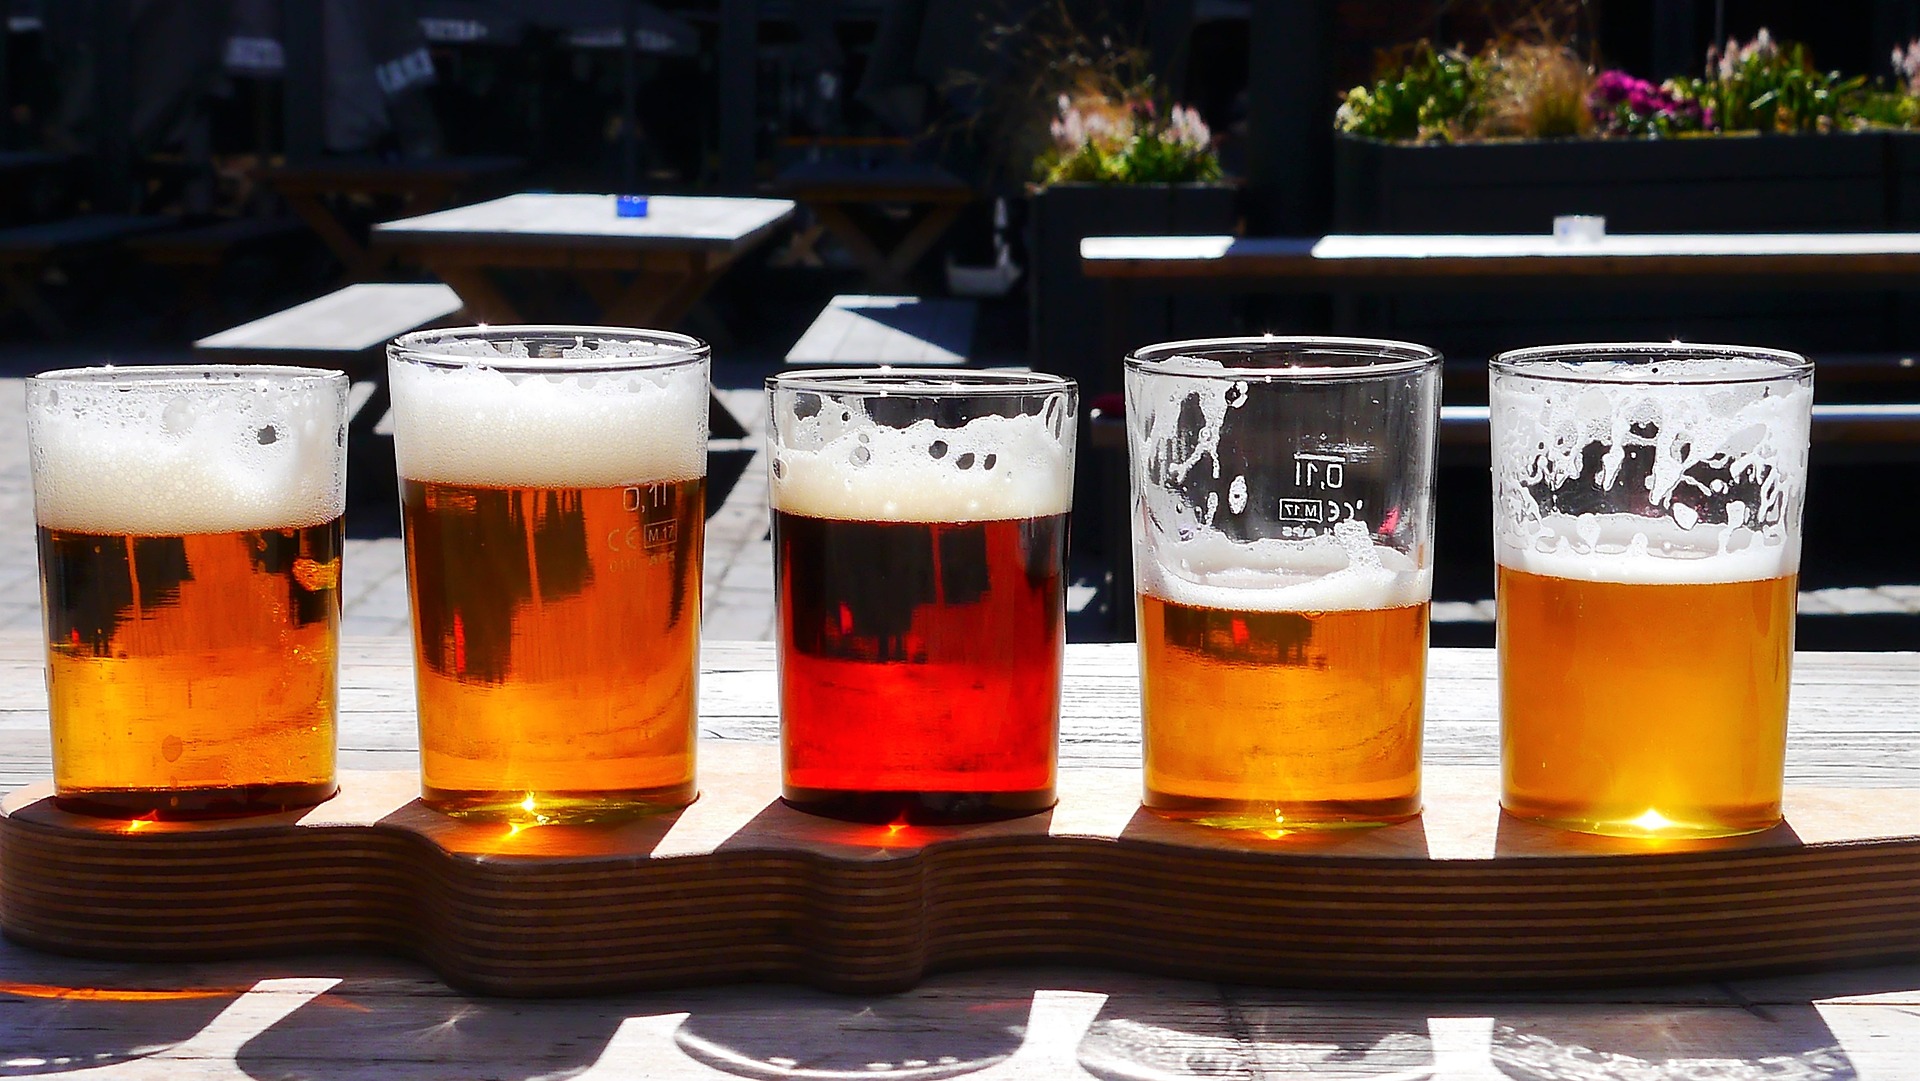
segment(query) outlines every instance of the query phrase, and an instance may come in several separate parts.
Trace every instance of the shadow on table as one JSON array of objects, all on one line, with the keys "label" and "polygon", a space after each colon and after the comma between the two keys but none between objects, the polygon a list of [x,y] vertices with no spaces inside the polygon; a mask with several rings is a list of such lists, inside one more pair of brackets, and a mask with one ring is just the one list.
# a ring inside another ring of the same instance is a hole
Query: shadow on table
[{"label": "shadow on table", "polygon": [[1500,1072],[1517,1081],[1562,1081],[1585,1078],[1646,1078],[1761,1077],[1816,1081],[1848,1081],[1858,1076],[1851,1059],[1814,1004],[1798,1003],[1759,1009],[1731,1006],[1673,1006],[1661,1008],[1623,1004],[1573,1004],[1527,1007],[1495,1016],[1490,1035],[1490,1060]]},{"label": "shadow on table", "polygon": [[603,1057],[618,1030],[636,1010],[632,999],[516,1000],[469,997],[455,993],[398,993],[389,980],[349,978],[246,1042],[234,1056],[239,1068],[260,1081],[337,1081],[367,1077],[372,1070],[388,1081],[433,1081],[483,1077],[504,1079],[563,1078],[585,1071]]},{"label": "shadow on table", "polygon": [[[1853,1059],[1816,1004],[1838,996],[1920,987],[1920,966],[1754,983],[1535,993],[1487,998],[1432,995],[1419,1000],[1216,985],[1082,969],[1028,969],[943,975],[897,996],[845,996],[795,987],[749,984],[607,998],[533,1001],[466,997],[399,975],[352,976],[246,1040],[234,1059],[258,1081],[347,1081],[373,1068],[396,1080],[569,1077],[594,1069],[678,1076],[695,1063],[745,1078],[1054,1077],[1080,1068],[1105,1079],[1310,1077],[1326,1079],[1459,1077],[1534,1079],[1752,1077],[1847,1081],[1857,1076]],[[1881,1041],[1904,1007],[1870,1007],[1872,1040]],[[36,1018],[0,1020],[0,1035],[32,1030]]]},{"label": "shadow on table", "polygon": [[[140,988],[127,990],[8,979],[0,981],[0,1078],[29,1077],[136,1061],[183,1044],[200,1032],[244,991],[246,987],[169,989],[163,975]],[[63,966],[59,961],[33,967],[52,971]],[[19,947],[0,947],[15,952]]]}]

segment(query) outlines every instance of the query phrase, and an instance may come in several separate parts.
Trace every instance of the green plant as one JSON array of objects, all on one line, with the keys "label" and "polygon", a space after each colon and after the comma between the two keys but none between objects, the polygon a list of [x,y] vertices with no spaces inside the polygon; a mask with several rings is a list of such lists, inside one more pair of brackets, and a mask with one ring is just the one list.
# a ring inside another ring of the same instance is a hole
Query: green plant
[{"label": "green plant", "polygon": [[1593,79],[1591,68],[1567,46],[1553,42],[1523,42],[1495,47],[1483,55],[1486,63],[1485,103],[1479,111],[1478,135],[1556,138],[1583,135],[1591,129],[1593,119],[1586,100]]},{"label": "green plant", "polygon": [[1753,41],[1743,44],[1729,39],[1724,49],[1709,50],[1707,77],[1687,84],[1692,97],[1708,108],[1722,132],[1809,132],[1838,130],[1852,125],[1867,94],[1865,76],[1844,77],[1838,72],[1821,72],[1814,68],[1804,45],[1776,43],[1764,28]]},{"label": "green plant", "polygon": [[1351,134],[1392,140],[1450,141],[1471,129],[1487,79],[1486,62],[1457,50],[1436,50],[1430,42],[1423,40],[1413,45],[1393,75],[1380,78],[1372,87],[1355,87],[1349,92],[1335,116],[1336,129]]}]

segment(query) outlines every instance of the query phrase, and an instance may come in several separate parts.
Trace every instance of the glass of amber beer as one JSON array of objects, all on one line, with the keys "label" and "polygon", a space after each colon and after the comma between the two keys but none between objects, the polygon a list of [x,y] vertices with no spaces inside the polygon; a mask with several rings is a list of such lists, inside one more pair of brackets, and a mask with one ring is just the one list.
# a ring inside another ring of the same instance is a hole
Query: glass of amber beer
[{"label": "glass of amber beer", "polygon": [[282,366],[100,367],[51,372],[27,380],[27,420],[48,657],[47,678],[56,800],[73,811],[127,817],[189,818],[270,812],[316,804],[336,792],[336,709],[347,381],[342,373]]},{"label": "glass of amber beer", "polygon": [[1126,361],[1127,424],[1132,466],[1132,522],[1144,737],[1144,807],[1158,815],[1223,828],[1285,832],[1388,824],[1418,814],[1432,547],[1432,503],[1441,357],[1425,346],[1365,339],[1262,337],[1167,343],[1141,349]]},{"label": "glass of amber beer", "polygon": [[1076,389],[1071,381],[1050,375],[999,372],[893,373],[868,371],[791,372],[769,379],[772,510],[774,525],[784,799],[804,811],[860,821],[929,823],[975,821],[1033,813],[1053,806],[1065,619],[1064,567],[1076,429]]},{"label": "glass of amber beer", "polygon": [[1772,350],[1667,343],[1549,347],[1504,353],[1491,363],[1490,392],[1504,808],[1516,816],[1582,832],[1641,837],[1704,837],[1766,830],[1781,818],[1786,720],[1812,396],[1812,366],[1804,357]]},{"label": "glass of amber beer", "polygon": [[522,822],[574,822],[618,818],[683,807],[693,800],[709,381],[709,348],[691,337],[650,330],[506,326],[422,331],[397,339],[389,348],[390,388],[414,635],[423,802],[448,814]]}]

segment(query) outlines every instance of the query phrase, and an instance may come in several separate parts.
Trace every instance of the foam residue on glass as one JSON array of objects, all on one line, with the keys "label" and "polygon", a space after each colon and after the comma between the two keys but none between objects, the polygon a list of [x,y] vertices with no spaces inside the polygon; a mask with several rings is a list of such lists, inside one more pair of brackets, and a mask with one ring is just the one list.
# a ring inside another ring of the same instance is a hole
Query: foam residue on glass
[{"label": "foam residue on glass", "polygon": [[1724,582],[1771,578],[1796,572],[1812,391],[1779,365],[1754,359],[1688,357],[1656,362],[1529,363],[1524,374],[1495,371],[1491,437],[1497,468],[1496,556],[1506,566],[1552,576],[1623,582]]},{"label": "foam residue on glass", "polygon": [[1075,420],[1054,400],[1039,413],[979,416],[951,428],[923,418],[900,428],[874,420],[862,395],[821,393],[816,412],[792,419],[772,453],[771,498],[775,509],[815,517],[882,522],[958,522],[1019,519],[1063,514],[1071,507],[1071,452]]},{"label": "foam residue on glass", "polygon": [[[1175,356],[1156,362],[1151,375],[1130,383],[1127,413],[1131,444],[1146,451],[1135,460],[1134,509],[1138,522],[1134,563],[1137,590],[1183,605],[1245,611],[1302,612],[1372,610],[1421,603],[1431,596],[1431,571],[1412,555],[1378,539],[1374,523],[1364,514],[1325,524],[1297,537],[1249,536],[1248,515],[1257,530],[1274,509],[1253,505],[1245,473],[1231,471],[1222,459],[1221,440],[1229,422],[1261,388],[1261,382],[1220,377],[1228,366],[1208,356]],[[1194,499],[1195,481],[1209,482],[1204,499]],[[1231,531],[1224,527],[1222,512],[1242,521]]]}]

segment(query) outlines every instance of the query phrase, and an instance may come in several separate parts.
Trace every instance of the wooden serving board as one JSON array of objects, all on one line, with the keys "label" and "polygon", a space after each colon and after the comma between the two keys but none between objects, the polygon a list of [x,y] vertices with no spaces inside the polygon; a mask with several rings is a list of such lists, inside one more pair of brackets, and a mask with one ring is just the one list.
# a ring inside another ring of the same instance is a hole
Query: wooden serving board
[{"label": "wooden serving board", "polygon": [[417,956],[460,988],[510,995],[563,995],[748,980],[784,980],[844,991],[902,990],[937,970],[1064,960],[1233,982],[1397,990],[1544,987],[1696,979],[1920,957],[1920,791],[1790,790],[1786,825],[1753,837],[1707,842],[1631,842],[1560,833],[1501,816],[1490,769],[1430,769],[1423,818],[1375,831],[1270,838],[1165,822],[1138,809],[1138,771],[1090,766],[1062,771],[1060,806],[1028,819],[970,827],[861,826],[813,818],[779,804],[776,747],[711,741],[702,747],[703,799],[681,814],[616,826],[516,827],[453,821],[421,807],[413,772],[346,772],[339,797],[305,813],[211,823],[133,823],[69,815],[52,806],[45,783],[17,791],[0,804],[0,926],[14,941],[52,951],[120,960],[210,959],[353,947]]}]

